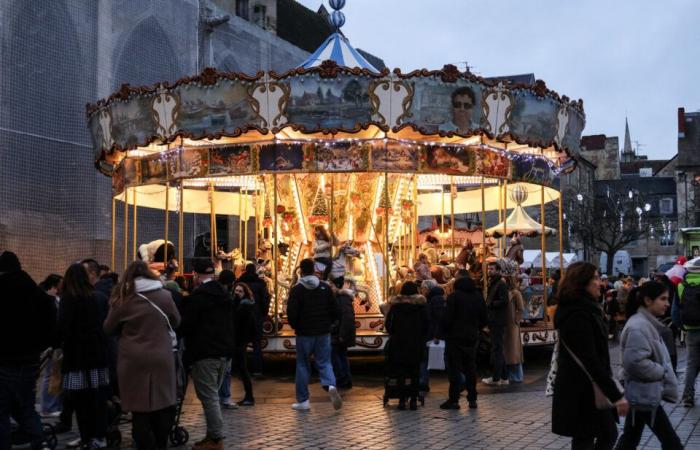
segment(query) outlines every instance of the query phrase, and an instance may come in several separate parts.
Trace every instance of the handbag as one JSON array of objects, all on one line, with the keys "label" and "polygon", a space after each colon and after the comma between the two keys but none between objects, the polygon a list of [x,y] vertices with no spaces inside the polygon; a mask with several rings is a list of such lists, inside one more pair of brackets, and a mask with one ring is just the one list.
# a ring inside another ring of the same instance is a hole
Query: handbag
[{"label": "handbag", "polygon": [[[615,407],[608,397],[603,392],[599,385],[594,380],[579,358],[577,357],[560,337],[559,341],[561,343],[577,364],[583,371],[589,379],[592,385],[594,396],[594,401],[596,409],[601,410],[605,410],[614,409]],[[624,392],[624,390],[618,381],[614,378],[612,378],[617,388],[620,392]]]},{"label": "handbag", "polygon": [[552,397],[554,394],[554,386],[557,375],[558,369],[558,359],[560,347],[560,343],[558,339],[555,343],[551,359],[550,368],[547,377],[546,382],[545,397]]},{"label": "handbag", "polygon": [[55,349],[51,356],[50,377],[49,375],[48,394],[56,396],[62,393],[62,368],[63,354],[61,349]]},{"label": "handbag", "polygon": [[163,310],[145,296],[139,293],[136,294],[144,299],[152,306],[165,318],[168,328],[168,332],[171,339],[171,344],[173,352],[177,352],[178,348],[177,336],[171,325],[167,315],[163,311]]}]

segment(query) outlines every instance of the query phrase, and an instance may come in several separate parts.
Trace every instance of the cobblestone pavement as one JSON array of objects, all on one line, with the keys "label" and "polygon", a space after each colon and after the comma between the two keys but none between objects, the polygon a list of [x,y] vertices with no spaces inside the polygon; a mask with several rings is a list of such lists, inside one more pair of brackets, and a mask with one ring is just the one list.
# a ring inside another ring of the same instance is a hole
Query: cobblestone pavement
[{"label": "cobblestone pavement", "polygon": [[[273,370],[282,374],[255,381],[256,406],[223,412],[226,431],[225,448],[266,449],[444,449],[500,449],[552,449],[569,448],[569,440],[552,434],[550,430],[551,400],[543,395],[547,367],[546,356],[541,355],[527,365],[525,384],[492,389],[479,383],[479,409],[469,411],[462,402],[462,410],[445,412],[437,407],[447,396],[447,381],[442,373],[431,378],[432,389],[425,406],[417,411],[397,411],[395,402],[386,408],[382,407],[381,365],[377,361],[363,362],[362,374],[356,375],[355,388],[344,393],[345,405],[339,412],[334,411],[325,393],[316,382],[311,388],[312,411],[298,413],[290,408],[295,393],[290,362],[281,363],[283,370]],[[687,409],[679,405],[666,405],[672,422],[687,448],[700,448],[700,408]],[[181,423],[191,435],[187,448],[203,437],[205,430],[202,408],[191,392],[187,396]],[[661,448],[656,438],[647,429],[640,448]],[[123,425],[124,442],[121,448],[130,448],[130,425]],[[234,400],[242,393],[237,380],[233,382]],[[76,434],[70,433],[61,436],[60,448]],[[681,348],[679,368],[685,367],[684,353]],[[620,360],[616,353],[613,346],[613,360]]]}]

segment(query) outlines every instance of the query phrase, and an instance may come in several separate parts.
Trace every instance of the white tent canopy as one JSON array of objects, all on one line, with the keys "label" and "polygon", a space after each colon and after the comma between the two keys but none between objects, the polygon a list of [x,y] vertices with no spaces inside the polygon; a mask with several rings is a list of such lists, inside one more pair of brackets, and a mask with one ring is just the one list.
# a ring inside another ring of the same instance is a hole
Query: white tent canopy
[{"label": "white tent canopy", "polygon": [[[542,265],[541,250],[524,250],[524,261],[521,265],[522,269],[532,268],[541,269]],[[559,268],[559,252],[545,252],[545,261],[547,269],[554,269]],[[565,255],[565,262],[567,259],[567,255],[572,255],[575,261],[575,254],[571,253]]]},{"label": "white tent canopy", "polygon": [[[495,226],[488,228],[486,231],[487,236],[501,237],[504,235],[510,235],[516,232],[529,236],[541,235],[542,231],[542,225],[530,217],[520,205],[517,205],[506,219],[505,224],[502,222]],[[544,235],[551,235],[556,234],[556,230],[550,227],[544,226]]]}]

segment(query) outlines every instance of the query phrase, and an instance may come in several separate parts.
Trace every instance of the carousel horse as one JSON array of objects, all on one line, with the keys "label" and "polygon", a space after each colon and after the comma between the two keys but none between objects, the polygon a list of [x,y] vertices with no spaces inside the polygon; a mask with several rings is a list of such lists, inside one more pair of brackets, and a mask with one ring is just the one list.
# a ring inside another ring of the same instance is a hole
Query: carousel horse
[{"label": "carousel horse", "polygon": [[477,254],[476,250],[474,248],[473,244],[469,239],[456,257],[456,263],[459,268],[466,268],[468,271],[478,265]]},{"label": "carousel horse", "polygon": [[234,248],[232,251],[227,253],[220,249],[219,248],[215,254],[215,269],[218,271],[222,270],[224,261],[230,262],[232,269],[237,279],[244,271],[245,267],[248,263],[255,263],[252,261],[246,261],[243,256],[239,248]]},{"label": "carousel horse", "polygon": [[[139,246],[138,253],[139,258],[154,269],[161,271],[163,271],[165,264],[164,265],[166,247],[162,238]],[[169,263],[175,258],[175,248],[172,242],[168,241],[167,246],[167,251]]]},{"label": "carousel horse", "polygon": [[505,257],[516,262],[519,266],[523,264],[524,260],[524,248],[518,236],[514,235],[506,252],[506,256]]},{"label": "carousel horse", "polygon": [[[361,258],[361,252],[352,246],[353,241],[346,241],[339,247],[337,255],[332,259],[332,267],[330,273],[330,278],[333,279],[341,276],[345,277],[354,258]],[[322,275],[326,269],[326,265],[318,261],[314,261],[315,269],[319,275]]]}]

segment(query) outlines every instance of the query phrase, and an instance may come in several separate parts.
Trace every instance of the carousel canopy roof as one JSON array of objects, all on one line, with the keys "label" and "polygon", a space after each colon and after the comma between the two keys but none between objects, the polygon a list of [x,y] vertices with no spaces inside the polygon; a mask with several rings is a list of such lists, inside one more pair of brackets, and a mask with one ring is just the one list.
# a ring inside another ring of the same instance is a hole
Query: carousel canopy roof
[{"label": "carousel canopy roof", "polygon": [[323,44],[302,63],[300,67],[307,69],[321,66],[322,62],[328,60],[332,60],[340,66],[349,67],[357,67],[375,72],[379,72],[376,68],[363,57],[350,43],[348,39],[339,32],[335,32],[326,39]]},{"label": "carousel canopy roof", "polygon": [[[504,235],[504,227],[505,229],[505,235],[510,235],[516,232],[528,236],[535,236],[541,234],[542,230],[542,225],[530,217],[526,212],[521,205],[517,205],[507,218],[504,225],[503,221],[497,225],[487,229],[486,234],[490,236],[500,237]],[[545,231],[545,235],[551,235],[556,233],[555,229],[548,227],[544,227]]]}]

